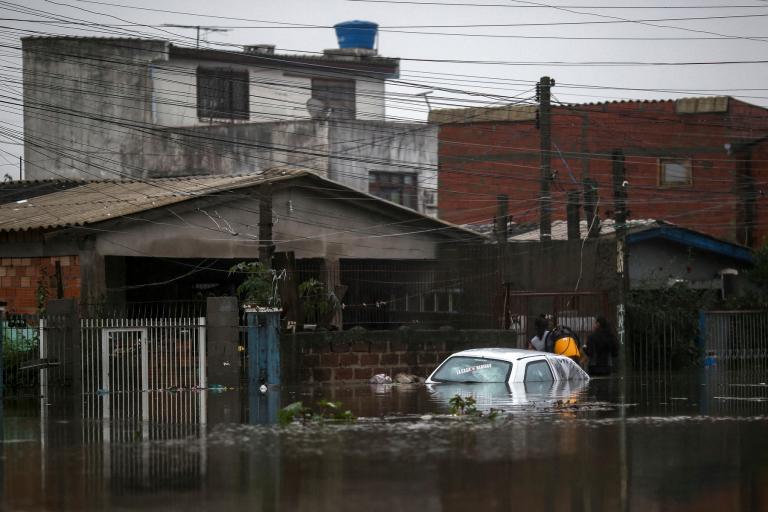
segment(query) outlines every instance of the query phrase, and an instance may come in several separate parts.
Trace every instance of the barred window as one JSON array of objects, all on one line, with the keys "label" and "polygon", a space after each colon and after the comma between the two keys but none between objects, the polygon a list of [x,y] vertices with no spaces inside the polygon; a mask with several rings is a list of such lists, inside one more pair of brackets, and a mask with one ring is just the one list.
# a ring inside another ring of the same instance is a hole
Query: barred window
[{"label": "barred window", "polygon": [[198,118],[203,119],[249,119],[249,74],[247,70],[236,70],[228,68],[213,68],[197,67],[197,102]]}]

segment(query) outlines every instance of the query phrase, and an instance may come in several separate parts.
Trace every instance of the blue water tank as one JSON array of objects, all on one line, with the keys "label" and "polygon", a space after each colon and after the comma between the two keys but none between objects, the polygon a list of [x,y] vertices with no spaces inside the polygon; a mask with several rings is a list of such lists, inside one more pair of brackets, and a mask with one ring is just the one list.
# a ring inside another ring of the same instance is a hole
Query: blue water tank
[{"label": "blue water tank", "polygon": [[378,28],[378,24],[368,21],[354,20],[336,24],[334,27],[338,42],[340,48],[355,48],[374,49],[374,46]]}]

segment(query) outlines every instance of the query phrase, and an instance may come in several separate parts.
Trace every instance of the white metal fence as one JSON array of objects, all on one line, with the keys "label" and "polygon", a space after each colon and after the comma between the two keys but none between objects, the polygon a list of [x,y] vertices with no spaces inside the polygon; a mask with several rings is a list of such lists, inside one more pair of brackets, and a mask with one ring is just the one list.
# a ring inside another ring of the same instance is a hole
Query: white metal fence
[{"label": "white metal fence", "polygon": [[768,311],[708,311],[703,313],[701,329],[704,343],[704,356],[723,361],[742,362],[750,362],[765,361],[768,357]]},{"label": "white metal fence", "polygon": [[[161,395],[147,393],[160,390],[174,392],[206,387],[206,356],[205,317],[196,318],[156,319],[81,319],[82,375],[83,391],[86,395],[84,417],[108,419],[137,419],[157,421],[169,420],[173,422],[183,421],[204,422],[205,407],[178,407],[181,400],[165,394]],[[196,399],[204,400],[202,395]]]}]

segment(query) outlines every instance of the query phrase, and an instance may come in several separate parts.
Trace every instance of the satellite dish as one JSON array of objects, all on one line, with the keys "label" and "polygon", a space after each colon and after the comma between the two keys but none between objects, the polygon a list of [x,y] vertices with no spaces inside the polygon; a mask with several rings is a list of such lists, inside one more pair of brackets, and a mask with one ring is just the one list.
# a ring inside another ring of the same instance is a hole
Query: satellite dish
[{"label": "satellite dish", "polygon": [[317,98],[311,98],[307,101],[306,105],[311,118],[314,120],[327,120],[330,116],[331,112],[331,108],[323,101]]}]

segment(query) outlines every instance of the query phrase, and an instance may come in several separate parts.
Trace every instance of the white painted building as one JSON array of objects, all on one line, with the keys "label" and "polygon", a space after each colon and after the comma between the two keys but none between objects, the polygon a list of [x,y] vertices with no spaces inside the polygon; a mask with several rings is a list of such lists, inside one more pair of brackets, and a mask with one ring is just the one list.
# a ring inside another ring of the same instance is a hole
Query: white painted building
[{"label": "white painted building", "polygon": [[23,38],[25,169],[27,179],[102,179],[241,174],[284,166],[306,170],[432,215],[436,214],[437,129],[433,125],[387,122],[385,115],[385,80],[399,76],[399,59],[379,57],[373,49],[328,49],[321,55],[278,55],[270,45],[248,46],[242,51],[179,47],[163,40],[61,37]]}]

